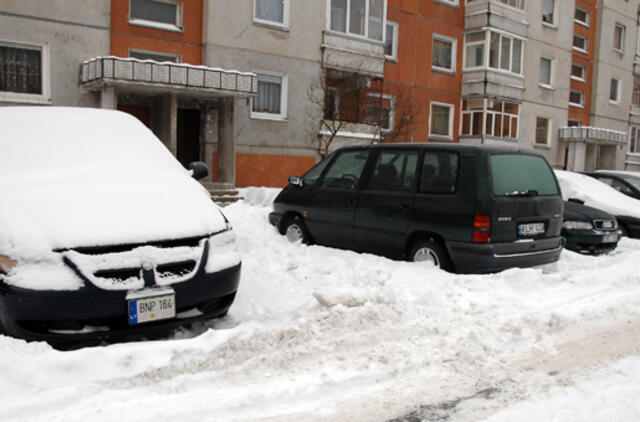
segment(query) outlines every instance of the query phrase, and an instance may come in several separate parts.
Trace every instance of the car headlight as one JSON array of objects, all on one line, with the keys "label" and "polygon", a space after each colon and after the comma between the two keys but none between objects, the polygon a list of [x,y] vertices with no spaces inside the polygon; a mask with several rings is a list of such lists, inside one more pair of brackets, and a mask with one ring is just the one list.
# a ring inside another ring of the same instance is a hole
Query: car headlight
[{"label": "car headlight", "polygon": [[568,229],[584,229],[589,230],[593,228],[592,224],[590,222],[574,221],[565,221],[563,224],[563,228]]},{"label": "car headlight", "polygon": [[18,262],[15,260],[7,256],[0,254],[0,273],[3,273],[8,274],[10,270],[17,266]]}]

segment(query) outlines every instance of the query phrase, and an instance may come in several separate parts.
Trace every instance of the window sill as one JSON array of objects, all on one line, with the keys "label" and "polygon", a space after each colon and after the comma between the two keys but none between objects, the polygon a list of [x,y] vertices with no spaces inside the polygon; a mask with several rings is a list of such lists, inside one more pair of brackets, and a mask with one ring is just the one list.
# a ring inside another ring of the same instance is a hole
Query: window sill
[{"label": "window sill", "polygon": [[569,106],[572,107],[577,108],[584,109],[584,105],[575,103],[569,103]]},{"label": "window sill", "polygon": [[574,23],[585,27],[590,28],[590,24],[588,23],[587,23],[574,19]]},{"label": "window sill", "polygon": [[14,103],[29,104],[34,104],[47,105],[52,104],[51,98],[45,98],[44,96],[32,94],[24,94],[4,92],[0,92],[0,102]]},{"label": "window sill", "polygon": [[430,134],[428,138],[431,142],[431,140],[436,141],[451,142],[453,141],[453,137],[441,135],[438,135]]},{"label": "window sill", "polygon": [[435,3],[446,5],[452,7],[459,8],[459,2],[457,1],[438,0],[435,0]]},{"label": "window sill", "polygon": [[577,52],[579,52],[585,54],[589,54],[587,50],[582,49],[578,47],[573,46],[572,49]]},{"label": "window sill", "polygon": [[538,84],[540,88],[551,91],[555,91],[555,88],[553,86],[541,83]]},{"label": "window sill", "polygon": [[450,75],[455,76],[456,74],[455,70],[448,69],[435,66],[432,66],[432,71],[435,72],[442,73]]},{"label": "window sill", "polygon": [[252,112],[251,111],[250,116],[251,119],[262,120],[274,121],[281,122],[285,122],[288,120],[287,119],[286,115],[278,114],[266,113]]},{"label": "window sill", "polygon": [[289,27],[283,24],[280,24],[276,22],[272,22],[260,20],[254,20],[253,23],[256,26],[262,27],[274,30],[280,30],[278,31],[288,32],[290,31]]},{"label": "window sill", "polygon": [[552,23],[547,22],[543,21],[541,21],[542,26],[546,28],[554,30],[558,30],[558,26]]},{"label": "window sill", "polygon": [[553,149],[547,144],[535,144],[534,147],[536,149],[549,150]]},{"label": "window sill", "polygon": [[623,57],[625,53],[624,52],[623,50],[618,50],[620,49],[613,48],[612,52],[620,56],[621,57]]},{"label": "window sill", "polygon": [[609,104],[611,105],[618,106],[620,105],[620,101],[615,101],[609,100]]},{"label": "window sill", "polygon": [[372,39],[356,34],[354,34],[327,29],[324,30],[326,34],[334,36],[352,40],[370,44],[384,46],[384,43],[381,41]]},{"label": "window sill", "polygon": [[388,62],[398,63],[398,58],[394,56],[385,56],[385,60]]},{"label": "window sill", "polygon": [[140,19],[130,18],[129,17],[128,22],[130,25],[146,27],[156,29],[168,31],[182,33],[184,29],[175,25],[157,22],[144,20]]},{"label": "window sill", "polygon": [[574,77],[576,76],[571,76],[570,79],[579,82],[586,83],[586,80],[582,78]]}]

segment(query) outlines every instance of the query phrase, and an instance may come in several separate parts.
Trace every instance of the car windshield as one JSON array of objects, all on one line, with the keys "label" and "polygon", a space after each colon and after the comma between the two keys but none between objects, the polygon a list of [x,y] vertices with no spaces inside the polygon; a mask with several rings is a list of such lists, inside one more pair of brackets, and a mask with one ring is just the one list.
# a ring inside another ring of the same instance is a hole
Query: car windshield
[{"label": "car windshield", "polygon": [[495,154],[490,156],[489,160],[493,184],[493,191],[495,195],[502,196],[542,196],[555,195],[559,194],[556,181],[551,169],[545,160],[541,157],[533,155],[519,154]]},{"label": "car windshield", "polygon": [[618,176],[635,188],[635,189],[640,190],[640,177],[632,175],[625,174],[621,174]]}]

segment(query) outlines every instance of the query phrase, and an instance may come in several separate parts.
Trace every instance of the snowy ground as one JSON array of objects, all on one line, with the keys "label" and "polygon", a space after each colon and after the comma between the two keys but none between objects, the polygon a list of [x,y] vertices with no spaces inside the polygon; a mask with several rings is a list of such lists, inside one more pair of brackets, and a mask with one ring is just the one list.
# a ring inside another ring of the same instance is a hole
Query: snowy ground
[{"label": "snowy ground", "polygon": [[0,421],[9,421],[297,421],[369,421],[404,420],[493,421],[640,421],[640,264],[640,240],[622,239],[618,249],[608,256],[592,257],[565,251],[559,263],[536,269],[515,269],[492,275],[453,275],[425,266],[316,246],[291,245],[266,222],[275,190],[251,189],[244,192],[247,199],[224,209],[237,233],[243,258],[243,273],[239,295],[228,317],[177,335],[171,340],[113,345],[59,353],[43,343],[28,343],[0,336]]}]

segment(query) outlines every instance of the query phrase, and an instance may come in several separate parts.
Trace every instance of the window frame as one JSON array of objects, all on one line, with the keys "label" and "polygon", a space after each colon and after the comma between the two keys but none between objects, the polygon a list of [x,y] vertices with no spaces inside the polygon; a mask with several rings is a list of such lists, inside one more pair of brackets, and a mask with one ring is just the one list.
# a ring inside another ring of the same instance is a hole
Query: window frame
[{"label": "window frame", "polygon": [[[589,48],[589,38],[575,33],[573,34],[572,45],[572,49],[583,53],[588,54]],[[575,45],[575,41],[576,39],[580,39],[584,40],[584,48],[579,47]]]},{"label": "window frame", "polygon": [[[584,108],[584,103],[585,93],[581,91],[571,89],[569,93],[569,106],[581,108]],[[571,95],[572,93],[576,93],[580,95],[580,102],[578,103],[571,101]]]},{"label": "window frame", "polygon": [[168,60],[169,62],[176,63],[182,63],[182,56],[178,54],[174,54],[141,49],[129,48],[129,57],[139,60],[149,60],[160,61],[153,59],[146,59],[135,57],[132,55],[137,53],[141,54],[154,55],[159,57],[163,56],[169,58],[175,58],[175,61]]},{"label": "window frame", "polygon": [[640,156],[640,125],[630,125],[629,142],[629,154],[632,154]]},{"label": "window frame", "polygon": [[287,114],[288,82],[288,75],[280,72],[256,70],[254,72],[257,76],[259,82],[260,76],[279,77],[281,78],[280,103],[280,113],[259,112],[253,111],[253,103],[254,99],[252,96],[250,103],[250,118],[253,119],[277,121],[287,121]]},{"label": "window frame", "polygon": [[[612,77],[610,80],[609,99],[609,103],[612,104],[616,105],[620,104],[621,90],[621,80],[617,78]],[[611,98],[613,84],[614,80],[616,82],[616,86],[615,99]]]},{"label": "window frame", "polygon": [[[503,31],[491,28],[478,31],[474,31],[464,34],[464,47],[463,58],[464,70],[488,70],[505,73],[512,75],[516,75],[523,78],[523,66],[524,50],[526,39]],[[467,65],[467,50],[471,47],[475,47],[480,45],[483,47],[483,64],[479,66],[475,66],[471,67]],[[491,34],[495,34],[498,36],[497,67],[491,66]],[[509,64],[508,69],[502,68],[502,52],[504,39],[509,39]],[[519,68],[519,72],[513,72],[515,43],[514,41],[520,42],[520,51],[518,64]],[[484,40],[480,41],[467,42],[466,37],[471,34],[485,33]]]},{"label": "window frame", "polygon": [[382,29],[382,39],[378,40],[369,37],[370,6],[370,0],[365,0],[364,34],[362,35],[350,32],[350,27],[351,0],[346,0],[345,23],[345,30],[344,32],[332,29],[332,23],[331,19],[332,11],[332,0],[326,0],[326,25],[325,30],[333,34],[339,34],[343,36],[365,40],[372,42],[384,44],[386,36],[386,29],[388,2],[387,0],[383,0],[382,23],[381,21]]},{"label": "window frame", "polygon": [[[553,63],[553,58],[548,57],[544,56],[540,56],[540,67],[539,82],[538,80],[539,86],[540,86],[544,88],[551,89],[553,88],[553,78],[554,74]],[[546,60],[549,64],[549,78],[548,82],[544,82],[541,80],[542,76],[542,62]]]},{"label": "window frame", "polygon": [[[579,7],[575,7],[574,18],[574,23],[587,27],[590,27],[591,15],[590,11],[587,10]],[[585,17],[586,17],[585,21],[582,21],[577,18],[575,14],[576,11],[580,11],[585,13]]]},{"label": "window frame", "polygon": [[[396,100],[395,96],[387,94],[383,94],[374,92],[367,93],[367,98],[371,97],[374,98],[381,98],[389,101],[389,127],[387,128],[380,126],[382,129],[382,134],[386,134],[392,132],[395,126],[395,100]],[[365,116],[367,113],[367,106],[365,106]]]},{"label": "window frame", "polygon": [[390,26],[393,28],[392,33],[393,38],[391,43],[392,55],[387,55],[385,50],[385,59],[388,61],[398,62],[398,44],[399,30],[399,26],[398,22],[391,21],[387,20],[385,27],[385,37],[384,35],[385,49],[387,44],[386,33],[386,26]]},{"label": "window frame", "polygon": [[553,9],[551,18],[551,22],[549,22],[545,20],[544,11],[544,2],[547,0],[542,0],[542,5],[541,22],[543,26],[554,28],[557,28],[557,22],[558,2],[555,0],[549,0],[553,2]]},{"label": "window frame", "polygon": [[267,26],[271,27],[275,27],[276,29],[289,30],[290,8],[290,0],[281,0],[283,3],[283,21],[282,23],[259,18],[256,15],[257,11],[257,7],[256,3],[260,0],[253,0],[253,23],[255,24]]},{"label": "window frame", "polygon": [[51,62],[50,43],[34,43],[4,39],[0,39],[0,45],[12,48],[37,50],[40,51],[41,57],[40,67],[41,73],[41,94],[11,92],[9,91],[0,91],[0,101],[31,104],[51,104]]},{"label": "window frame", "polygon": [[[457,39],[452,37],[447,36],[437,33],[432,33],[432,42],[431,67],[432,71],[454,74],[456,73],[457,65],[456,59],[457,55]],[[436,40],[450,44],[451,50],[451,69],[444,67],[438,66],[433,63],[434,43]]]},{"label": "window frame", "polygon": [[[550,141],[551,125],[552,119],[551,119],[547,117],[540,116],[536,116],[535,127],[535,131],[534,146],[548,146],[550,145]],[[545,141],[544,143],[538,142],[538,121],[541,120],[545,120],[547,123]]]},{"label": "window frame", "polygon": [[[454,104],[445,103],[441,102],[431,101],[429,107],[429,114],[428,133],[429,139],[451,141],[453,141],[453,129],[455,108]],[[436,134],[432,133],[433,127],[432,128],[433,115],[433,108],[434,104],[436,106],[447,107],[449,110],[448,135]]]},{"label": "window frame", "polygon": [[[477,137],[482,136],[490,137],[496,139],[504,139],[508,140],[517,139],[520,127],[520,121],[519,114],[521,104],[511,102],[495,100],[488,98],[482,98],[482,108],[473,108],[465,109],[464,104],[465,101],[470,101],[473,99],[462,100],[461,105],[461,119],[459,132],[461,136]],[[479,134],[474,134],[473,131],[476,114],[480,114],[481,121],[480,126],[481,130]],[[518,107],[518,113],[514,114],[506,111],[505,104],[511,104]],[[470,133],[463,133],[464,125],[465,115],[469,115],[469,125]],[[503,136],[505,119],[508,119],[509,125],[508,134],[514,136]],[[489,101],[500,102],[500,111],[492,109],[493,106],[489,106]],[[500,134],[496,136],[496,121],[500,120]],[[514,120],[516,129],[515,133],[512,132]],[[487,127],[488,122],[491,126],[489,131]],[[490,123],[487,116],[490,116]]]},{"label": "window frame", "polygon": [[[419,166],[421,155],[420,150],[416,148],[417,149],[382,149],[373,152],[375,153],[369,157],[372,163],[363,187],[363,190],[368,191],[393,191],[408,192],[412,191],[416,185],[419,173]],[[375,173],[382,161],[383,154],[395,154],[403,156],[403,173],[399,175],[401,179],[407,177],[406,173],[408,169],[407,162],[410,154],[415,154],[415,165],[413,176],[410,186],[400,186],[398,187],[375,185]],[[367,171],[365,168],[365,174]]]},{"label": "window frame", "polygon": [[176,6],[176,24],[171,24],[132,17],[132,5],[135,0],[129,0],[129,8],[127,21],[129,25],[141,26],[174,32],[183,32],[183,10],[184,4],[181,2],[173,0],[151,0],[152,2],[172,4]]},{"label": "window frame", "polygon": [[[625,25],[616,22],[614,26],[613,41],[613,50],[619,53],[624,54],[624,46],[626,34],[626,29]],[[617,34],[618,28],[620,31],[618,36]],[[619,43],[619,48],[615,46]]]},{"label": "window frame", "polygon": [[[415,182],[416,192],[421,194],[438,195],[455,195],[457,192],[458,182],[460,179],[460,153],[457,151],[450,151],[435,149],[424,149],[418,159],[416,179]],[[449,192],[431,190],[425,189],[422,184],[423,180],[423,173],[425,165],[425,158],[429,155],[436,155],[439,154],[447,154],[451,156],[455,156],[456,165],[455,178],[455,182],[453,191],[447,191]]]},{"label": "window frame", "polygon": [[[571,64],[570,77],[571,79],[577,81],[582,82],[586,82],[586,74],[587,70],[586,66],[580,65],[582,64],[573,63]],[[573,68],[574,66],[582,69],[582,75],[581,77],[574,75],[573,74]]]},{"label": "window frame", "polygon": [[[463,68],[466,70],[470,70],[483,69],[487,68],[487,56],[488,52],[487,45],[487,35],[490,31],[484,31],[474,31],[467,33],[463,34]],[[473,48],[481,45],[482,49],[482,64],[478,66],[468,66],[468,56],[467,52],[469,48]],[[467,35],[478,34],[481,33],[484,35],[484,39],[480,41],[467,42]]]}]

